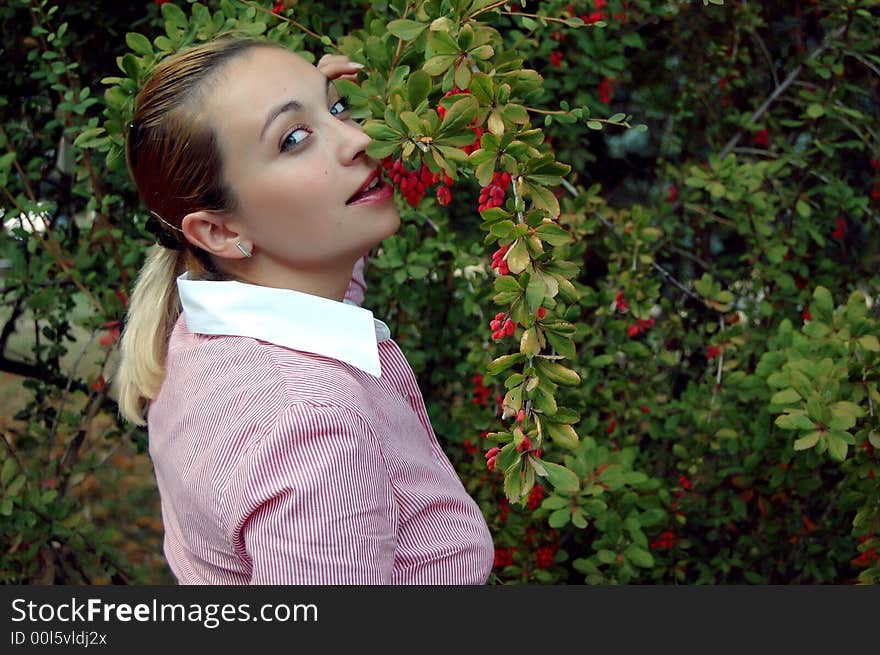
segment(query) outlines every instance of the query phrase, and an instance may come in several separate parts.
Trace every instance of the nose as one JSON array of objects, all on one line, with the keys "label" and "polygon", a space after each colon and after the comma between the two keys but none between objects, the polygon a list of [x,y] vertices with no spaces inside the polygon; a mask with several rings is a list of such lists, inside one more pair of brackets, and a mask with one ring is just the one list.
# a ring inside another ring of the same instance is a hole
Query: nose
[{"label": "nose", "polygon": [[371,141],[370,137],[364,132],[362,127],[352,119],[348,119],[341,121],[337,121],[339,127],[337,131],[338,139],[338,152],[339,160],[342,165],[351,165],[361,163],[366,157],[366,149]]}]

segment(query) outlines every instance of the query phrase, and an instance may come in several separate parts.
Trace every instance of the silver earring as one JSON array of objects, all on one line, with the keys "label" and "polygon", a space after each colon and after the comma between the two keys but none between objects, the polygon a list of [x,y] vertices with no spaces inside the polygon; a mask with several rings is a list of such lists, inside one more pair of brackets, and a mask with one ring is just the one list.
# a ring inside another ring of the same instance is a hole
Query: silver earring
[{"label": "silver earring", "polygon": [[252,254],[241,242],[236,242],[236,246],[241,253],[247,258],[251,258]]}]

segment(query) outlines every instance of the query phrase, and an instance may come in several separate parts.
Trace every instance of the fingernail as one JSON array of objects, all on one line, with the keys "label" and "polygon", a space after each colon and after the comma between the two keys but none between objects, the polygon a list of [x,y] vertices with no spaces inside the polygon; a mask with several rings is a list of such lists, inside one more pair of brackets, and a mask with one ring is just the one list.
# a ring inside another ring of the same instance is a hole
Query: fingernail
[{"label": "fingernail", "polygon": [[364,64],[357,62],[350,62],[350,65],[357,68],[361,69],[364,68]]}]

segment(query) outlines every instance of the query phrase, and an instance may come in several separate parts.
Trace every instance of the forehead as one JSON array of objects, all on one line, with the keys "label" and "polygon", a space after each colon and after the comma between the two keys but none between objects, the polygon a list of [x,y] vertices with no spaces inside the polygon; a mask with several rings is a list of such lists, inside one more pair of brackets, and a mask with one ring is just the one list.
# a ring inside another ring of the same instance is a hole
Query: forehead
[{"label": "forehead", "polygon": [[317,68],[295,53],[275,47],[257,47],[232,60],[222,72],[205,99],[204,109],[214,124],[222,128],[234,126],[243,129],[253,129],[255,125],[258,134],[271,108],[290,100],[298,100],[305,106],[316,100],[323,102],[325,96],[326,78]]}]

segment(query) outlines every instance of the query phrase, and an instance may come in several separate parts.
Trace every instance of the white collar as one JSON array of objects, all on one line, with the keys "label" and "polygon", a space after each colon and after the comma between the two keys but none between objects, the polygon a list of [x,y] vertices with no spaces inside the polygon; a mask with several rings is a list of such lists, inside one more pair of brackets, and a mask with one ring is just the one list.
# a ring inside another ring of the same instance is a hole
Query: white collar
[{"label": "white collar", "polygon": [[247,336],[289,348],[325,356],[345,362],[377,377],[382,376],[377,343],[391,338],[387,324],[374,318],[372,312],[347,301],[341,302],[293,290],[267,287],[232,281],[191,280],[187,272],[177,278],[178,291],[188,330],[198,334]]}]

